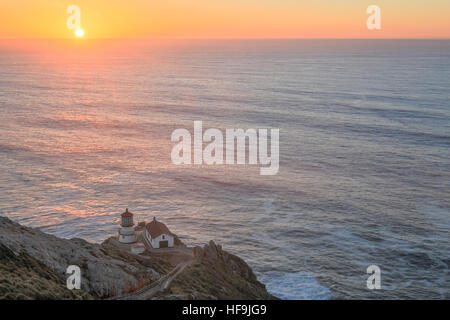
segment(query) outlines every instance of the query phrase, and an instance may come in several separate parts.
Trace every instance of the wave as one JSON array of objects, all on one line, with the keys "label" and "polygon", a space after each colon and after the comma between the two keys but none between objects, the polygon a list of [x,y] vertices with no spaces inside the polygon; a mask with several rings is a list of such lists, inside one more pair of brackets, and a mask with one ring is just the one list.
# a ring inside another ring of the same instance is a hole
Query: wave
[{"label": "wave", "polygon": [[327,300],[332,298],[330,290],[324,286],[320,285],[312,273],[304,271],[293,273],[287,273],[283,274],[277,273],[270,273],[259,276],[258,279],[265,284],[268,291],[273,295],[282,299],[289,300]]}]

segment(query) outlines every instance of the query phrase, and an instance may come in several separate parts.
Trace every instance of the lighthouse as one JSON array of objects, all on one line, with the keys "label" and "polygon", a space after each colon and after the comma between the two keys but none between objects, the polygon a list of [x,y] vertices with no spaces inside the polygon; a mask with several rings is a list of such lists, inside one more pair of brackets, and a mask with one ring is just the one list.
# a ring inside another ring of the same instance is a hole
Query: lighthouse
[{"label": "lighthouse", "polygon": [[119,229],[119,242],[124,243],[132,243],[136,242],[136,236],[134,226],[133,218],[133,214],[127,210],[129,209],[127,207],[125,212],[121,214],[121,225]]}]

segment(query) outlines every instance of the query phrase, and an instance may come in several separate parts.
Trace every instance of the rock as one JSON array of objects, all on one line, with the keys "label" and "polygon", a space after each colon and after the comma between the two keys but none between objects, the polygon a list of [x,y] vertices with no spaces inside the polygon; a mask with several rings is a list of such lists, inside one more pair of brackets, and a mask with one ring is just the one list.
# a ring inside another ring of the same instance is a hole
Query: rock
[{"label": "rock", "polygon": [[7,247],[0,243],[0,300],[11,299],[38,299],[42,300],[53,299],[93,299],[91,295],[82,290],[71,291],[66,288],[64,279],[59,274],[31,256],[24,252],[20,253],[14,252]]},{"label": "rock", "polygon": [[[142,283],[150,283],[154,281],[155,275],[168,270],[155,270],[136,256],[108,245],[93,244],[81,239],[61,239],[34,229],[23,227],[5,217],[0,217],[0,243],[11,250],[15,254],[25,254],[34,258],[53,271],[62,279],[67,279],[66,270],[69,265],[78,265],[81,269],[81,288],[95,297],[109,297],[131,290],[136,286],[142,286]],[[65,280],[61,283],[65,285]]]},{"label": "rock", "polygon": [[[129,249],[125,249],[113,238],[107,239],[101,245],[90,243],[82,239],[61,239],[38,230],[22,226],[5,217],[0,217],[0,298],[9,299],[92,299],[115,297],[126,295],[132,298],[141,291],[151,289],[149,285],[178,268],[181,264],[184,268],[177,273],[169,287],[156,292],[147,298],[154,299],[277,299],[266,291],[265,286],[257,280],[252,270],[242,259],[223,250],[221,246],[211,241],[203,247],[188,248],[176,237],[179,248],[171,252],[161,253],[146,252],[141,255],[132,254]],[[66,270],[69,265],[78,265],[81,270],[81,290],[67,290],[66,285]]]},{"label": "rock", "polygon": [[258,281],[252,270],[244,260],[223,250],[221,246],[211,241],[202,248],[198,246],[193,249],[194,255],[199,263],[188,268],[172,282],[169,295],[159,295],[160,299],[183,297],[190,295],[195,299],[278,299],[268,293],[264,285]]}]

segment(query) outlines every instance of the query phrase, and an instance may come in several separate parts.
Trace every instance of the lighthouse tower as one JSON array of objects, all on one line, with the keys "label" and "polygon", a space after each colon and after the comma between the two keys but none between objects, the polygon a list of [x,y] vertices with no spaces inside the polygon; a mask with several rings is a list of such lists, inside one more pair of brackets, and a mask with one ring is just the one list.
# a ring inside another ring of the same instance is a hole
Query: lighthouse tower
[{"label": "lighthouse tower", "polygon": [[136,242],[136,236],[134,228],[133,215],[132,213],[128,211],[128,207],[125,212],[121,214],[121,226],[119,229],[119,242],[124,243],[132,243]]}]

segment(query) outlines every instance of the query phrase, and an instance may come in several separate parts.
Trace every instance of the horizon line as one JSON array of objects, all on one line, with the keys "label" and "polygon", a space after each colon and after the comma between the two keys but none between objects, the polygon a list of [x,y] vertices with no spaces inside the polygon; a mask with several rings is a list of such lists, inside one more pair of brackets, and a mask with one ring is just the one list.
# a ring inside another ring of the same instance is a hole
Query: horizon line
[{"label": "horizon line", "polygon": [[96,40],[450,40],[450,37],[270,37],[266,38],[254,37],[230,37],[214,38],[192,37],[115,37],[93,38],[87,38],[64,37],[58,38],[34,37],[28,38],[10,37],[0,38],[0,40],[73,40],[77,41]]}]

